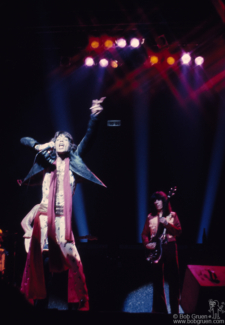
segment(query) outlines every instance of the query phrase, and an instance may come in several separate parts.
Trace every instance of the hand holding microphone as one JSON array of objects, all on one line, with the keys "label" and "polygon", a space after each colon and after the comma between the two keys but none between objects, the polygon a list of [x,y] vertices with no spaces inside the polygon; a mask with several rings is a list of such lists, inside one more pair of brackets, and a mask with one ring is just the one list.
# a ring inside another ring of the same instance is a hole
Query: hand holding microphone
[{"label": "hand holding microphone", "polygon": [[51,156],[51,152],[55,146],[55,143],[52,141],[41,145],[36,145],[35,147],[36,151],[37,149],[38,151],[37,155],[40,154],[45,158],[48,163],[53,164],[55,160],[55,159],[56,158]]},{"label": "hand holding microphone", "polygon": [[39,152],[48,151],[46,150],[51,150],[55,147],[55,143],[52,141],[41,145],[39,144],[35,146],[35,149],[39,151]]}]

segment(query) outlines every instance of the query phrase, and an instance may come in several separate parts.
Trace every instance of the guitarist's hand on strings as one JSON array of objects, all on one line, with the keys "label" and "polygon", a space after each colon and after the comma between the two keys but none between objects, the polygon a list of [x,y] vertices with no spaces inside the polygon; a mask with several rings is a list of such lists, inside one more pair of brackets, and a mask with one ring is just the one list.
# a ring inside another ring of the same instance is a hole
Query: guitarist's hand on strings
[{"label": "guitarist's hand on strings", "polygon": [[147,246],[144,246],[148,249],[155,249],[156,245],[156,242],[151,242],[145,245]]},{"label": "guitarist's hand on strings", "polygon": [[159,222],[163,224],[164,226],[168,225],[168,222],[165,217],[161,217],[160,219],[159,217]]}]

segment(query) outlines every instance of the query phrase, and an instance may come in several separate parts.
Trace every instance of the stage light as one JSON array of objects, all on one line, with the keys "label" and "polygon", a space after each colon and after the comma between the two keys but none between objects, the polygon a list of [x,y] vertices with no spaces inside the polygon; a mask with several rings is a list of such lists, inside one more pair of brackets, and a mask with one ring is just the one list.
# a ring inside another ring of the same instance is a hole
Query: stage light
[{"label": "stage light", "polygon": [[195,60],[195,64],[198,65],[202,65],[204,61],[204,58],[200,56],[198,57],[196,57]]},{"label": "stage light", "polygon": [[123,48],[127,45],[125,44],[127,44],[125,39],[121,38],[117,40],[116,43],[118,47]]},{"label": "stage light", "polygon": [[[149,281],[148,282],[150,283],[144,284],[143,284],[132,291],[128,294],[123,303],[122,312],[131,313],[137,313],[141,314],[146,313],[150,313],[152,312],[153,300],[153,283]],[[165,283],[164,288],[168,311],[169,313],[171,312],[171,308],[169,296],[169,286],[168,282],[165,281]],[[181,306],[179,306],[179,313],[183,315],[184,312]]]},{"label": "stage light", "polygon": [[185,54],[181,57],[181,59],[183,64],[189,64],[191,60],[191,56],[187,53]]},{"label": "stage light", "polygon": [[221,99],[221,103],[219,108],[217,122],[217,126],[212,147],[211,161],[209,166],[209,170],[203,207],[200,225],[197,241],[197,243],[202,243],[203,234],[205,228],[206,236],[210,235],[209,234],[211,222],[213,221],[214,214],[215,204],[217,204],[216,199],[217,192],[219,188],[224,166],[224,160],[225,146],[224,142],[225,134],[225,127],[224,129],[225,121],[225,114],[223,101]]},{"label": "stage light", "polygon": [[175,63],[175,59],[173,57],[169,57],[167,58],[167,62],[169,65],[173,65]]},{"label": "stage light", "polygon": [[[67,130],[71,135],[74,131],[74,126],[72,121],[70,117],[70,108],[68,104],[67,95],[64,87],[59,83],[54,86],[50,88],[48,94],[50,114],[51,112],[51,118],[53,129],[58,130]],[[79,185],[76,188],[76,193],[73,197],[73,208],[72,219],[76,218],[75,222],[77,227],[78,232],[78,236],[83,236],[90,233],[88,226],[84,200],[82,189]],[[86,84],[86,80],[83,76],[83,69],[77,69],[74,73],[75,80],[79,83],[83,83],[84,87]],[[91,103],[92,97],[89,97]],[[79,88],[78,86],[74,88]]]},{"label": "stage light", "polygon": [[[74,213],[73,214],[73,218],[75,218],[76,224],[78,231],[79,236],[84,236],[89,233],[89,232],[86,213],[85,209],[84,200],[82,189],[78,186],[77,185],[76,191],[76,195],[73,196],[72,201]],[[87,242],[87,239],[81,239],[81,242]]]},{"label": "stage light", "polygon": [[117,60],[113,60],[112,62],[111,60],[111,65],[113,68],[117,68],[118,66],[118,61]]},{"label": "stage light", "polygon": [[136,38],[132,38],[130,42],[131,47],[136,48],[140,45],[140,41]]},{"label": "stage light", "polygon": [[106,49],[112,48],[114,44],[112,40],[111,39],[107,39],[106,41],[105,39],[104,46]]},{"label": "stage light", "polygon": [[87,57],[85,60],[85,65],[88,66],[93,66],[94,65],[94,61],[92,57]]},{"label": "stage light", "polygon": [[107,67],[109,62],[108,61],[107,59],[101,59],[99,62],[100,66],[103,67]]},{"label": "stage light", "polygon": [[150,59],[150,63],[153,65],[157,63],[158,63],[159,60],[157,56],[151,56]]},{"label": "stage light", "polygon": [[137,241],[142,242],[141,235],[145,222],[146,216],[148,213],[148,199],[147,195],[148,191],[148,170],[149,158],[148,156],[149,140],[147,135],[149,126],[148,123],[149,111],[150,97],[150,93],[146,94],[140,93],[138,86],[134,91],[133,98],[132,98],[134,110],[134,143],[135,157],[136,191],[136,200],[137,210],[136,227],[136,231]]},{"label": "stage light", "polygon": [[91,46],[93,49],[97,49],[98,48],[100,44],[98,40],[94,40],[91,42]]}]

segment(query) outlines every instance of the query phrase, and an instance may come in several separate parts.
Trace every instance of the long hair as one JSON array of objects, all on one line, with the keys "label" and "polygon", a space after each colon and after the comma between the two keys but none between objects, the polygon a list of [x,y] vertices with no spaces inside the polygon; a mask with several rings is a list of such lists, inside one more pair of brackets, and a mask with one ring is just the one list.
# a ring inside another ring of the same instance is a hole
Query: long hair
[{"label": "long hair", "polygon": [[57,131],[54,136],[51,140],[52,141],[55,143],[57,138],[60,134],[62,134],[69,139],[70,143],[70,151],[73,150],[71,151],[75,151],[77,147],[77,146],[74,142],[73,137],[68,132],[64,131]]},{"label": "long hair", "polygon": [[165,193],[161,191],[154,192],[150,199],[150,211],[153,216],[157,215],[157,210],[154,204],[155,200],[162,200],[163,204],[163,216],[165,217],[170,214],[172,210],[171,205],[166,194]]}]

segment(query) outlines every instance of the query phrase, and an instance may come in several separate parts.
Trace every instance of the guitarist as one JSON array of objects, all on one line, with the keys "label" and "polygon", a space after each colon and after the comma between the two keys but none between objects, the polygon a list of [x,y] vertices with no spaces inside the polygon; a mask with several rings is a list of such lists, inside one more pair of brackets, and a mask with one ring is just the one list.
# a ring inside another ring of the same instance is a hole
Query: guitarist
[{"label": "guitarist", "polygon": [[165,274],[169,284],[169,294],[171,310],[171,313],[179,314],[179,270],[176,237],[182,233],[180,222],[176,213],[172,211],[170,203],[166,194],[162,191],[158,191],[151,196],[150,203],[150,210],[151,212],[147,217],[142,234],[142,241],[145,246],[150,252],[156,248],[156,241],[157,237],[161,237],[164,232],[165,238],[162,243],[162,257],[157,261],[152,263],[153,279],[153,304],[152,313],[168,313],[166,303],[164,288],[164,276]]}]

